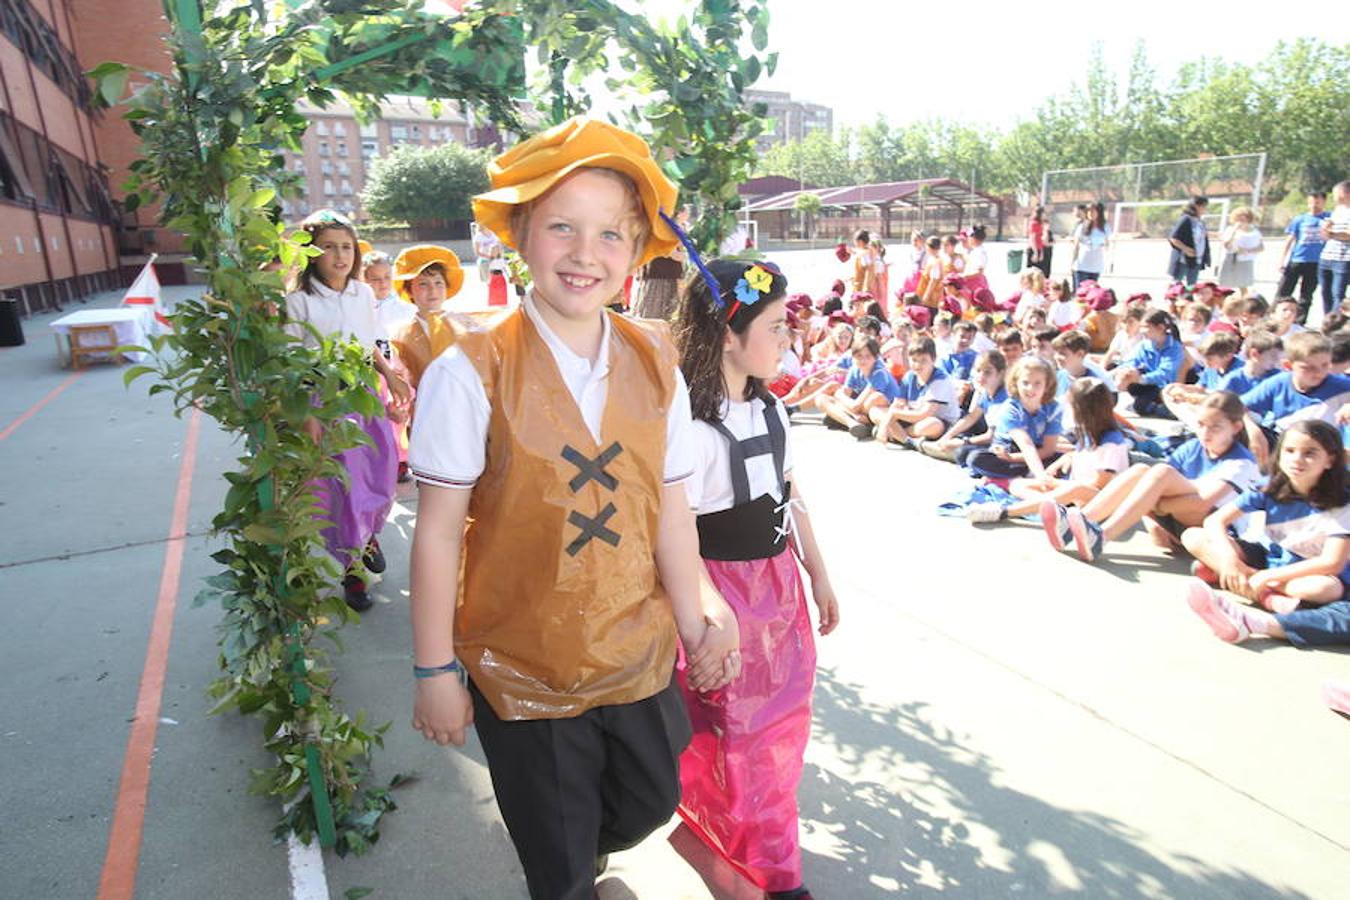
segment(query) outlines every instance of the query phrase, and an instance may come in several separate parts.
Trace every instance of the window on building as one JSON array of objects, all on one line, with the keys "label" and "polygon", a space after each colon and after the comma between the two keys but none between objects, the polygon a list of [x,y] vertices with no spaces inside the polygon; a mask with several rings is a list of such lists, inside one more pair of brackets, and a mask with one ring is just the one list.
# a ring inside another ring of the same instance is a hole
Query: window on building
[{"label": "window on building", "polygon": [[406,125],[399,124],[390,126],[390,132],[391,140],[396,141],[405,141],[408,137],[408,130]]},{"label": "window on building", "polygon": [[318,154],[325,157],[330,156],[330,147],[328,141],[320,141],[318,147]]},{"label": "window on building", "polygon": [[348,155],[349,147],[347,143],[345,141],[337,143],[337,154],[342,157],[346,157]]},{"label": "window on building", "polygon": [[413,139],[417,140],[421,140],[421,129],[419,125],[415,124],[411,126],[411,134]]},{"label": "window on building", "polygon": [[350,168],[347,162],[343,161],[339,161],[337,165],[337,170],[340,175],[350,175]]},{"label": "window on building", "polygon": [[329,175],[333,174],[333,163],[327,160],[323,160],[321,163],[321,173],[325,175]]},{"label": "window on building", "polygon": [[352,185],[350,181],[345,179],[341,181],[341,192],[343,196],[353,196],[354,193]]},{"label": "window on building", "polygon": [[362,138],[376,138],[378,135],[378,125],[374,122],[363,124],[359,127],[359,133]]},{"label": "window on building", "polygon": [[11,139],[13,122],[7,117],[0,117],[0,196],[10,200],[25,201],[33,197],[33,189],[27,176],[19,146]]},{"label": "window on building", "polygon": [[363,140],[361,148],[362,156],[368,159],[378,154],[378,140]]},{"label": "window on building", "polygon": [[333,182],[331,179],[324,179],[323,186],[324,194],[328,196],[332,196],[336,194]]},{"label": "window on building", "polygon": [[320,136],[328,136],[330,132],[327,121],[323,119],[319,119],[316,124],[316,134]]},{"label": "window on building", "polygon": [[306,171],[305,162],[303,158],[298,158],[295,160],[294,171],[303,175]]},{"label": "window on building", "polygon": [[347,134],[347,130],[345,124],[340,121],[333,123],[333,136],[341,138],[345,138]]}]

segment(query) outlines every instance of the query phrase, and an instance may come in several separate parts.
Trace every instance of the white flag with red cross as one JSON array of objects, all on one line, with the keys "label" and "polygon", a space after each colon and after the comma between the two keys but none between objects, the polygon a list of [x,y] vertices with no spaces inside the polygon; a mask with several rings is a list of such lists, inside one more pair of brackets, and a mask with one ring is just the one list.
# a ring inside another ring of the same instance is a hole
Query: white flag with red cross
[{"label": "white flag with red cross", "polygon": [[163,328],[173,328],[165,313],[161,296],[161,287],[154,269],[154,264],[157,254],[153,254],[128,289],[121,303],[122,306],[139,307],[148,307],[153,311],[154,333],[158,333]]}]

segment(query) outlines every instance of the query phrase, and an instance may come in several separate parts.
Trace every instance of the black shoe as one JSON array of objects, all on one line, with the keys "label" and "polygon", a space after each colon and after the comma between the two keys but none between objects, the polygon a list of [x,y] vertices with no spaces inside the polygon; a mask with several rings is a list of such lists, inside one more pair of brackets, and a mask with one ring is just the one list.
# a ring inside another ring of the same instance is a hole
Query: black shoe
[{"label": "black shoe", "polygon": [[398,468],[397,481],[399,484],[411,482],[413,479],[410,473],[409,468],[407,463],[400,463]]},{"label": "black shoe", "polygon": [[343,582],[345,603],[354,611],[360,613],[369,610],[374,603],[366,591],[364,582],[359,578],[350,575],[345,577]]},{"label": "black shoe", "polygon": [[843,431],[849,427],[841,423],[828,416],[826,416],[823,420],[824,427],[830,430],[834,430]]},{"label": "black shoe", "polygon": [[873,427],[867,424],[859,423],[849,427],[849,433],[854,437],[860,441],[865,441],[872,440],[874,436],[874,431]]},{"label": "black shoe", "polygon": [[372,538],[368,544],[363,558],[363,562],[367,570],[375,574],[381,574],[386,571],[387,561],[376,538]]},{"label": "black shoe", "polygon": [[601,877],[608,868],[609,853],[597,855],[595,862],[595,874],[597,879]]}]

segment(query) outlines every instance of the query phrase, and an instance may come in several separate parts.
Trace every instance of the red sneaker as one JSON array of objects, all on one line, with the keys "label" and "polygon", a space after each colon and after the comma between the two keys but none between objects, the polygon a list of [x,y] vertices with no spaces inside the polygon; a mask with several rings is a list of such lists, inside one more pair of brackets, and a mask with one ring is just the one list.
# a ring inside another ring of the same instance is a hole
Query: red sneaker
[{"label": "red sneaker", "polygon": [[1196,560],[1191,563],[1190,570],[1190,575],[1203,581],[1208,585],[1217,587],[1220,581],[1218,573],[1200,561]]}]

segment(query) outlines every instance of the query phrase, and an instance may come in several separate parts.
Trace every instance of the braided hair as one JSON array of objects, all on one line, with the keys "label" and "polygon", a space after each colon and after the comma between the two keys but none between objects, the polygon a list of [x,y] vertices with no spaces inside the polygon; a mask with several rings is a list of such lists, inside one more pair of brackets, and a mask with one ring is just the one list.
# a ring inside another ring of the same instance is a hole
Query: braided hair
[{"label": "braided hair", "polygon": [[[688,387],[693,419],[715,423],[721,420],[728,389],[722,370],[723,347],[727,330],[737,335],[743,334],[749,326],[770,304],[786,296],[787,280],[775,267],[752,260],[734,259],[712,259],[706,266],[721,288],[720,304],[713,298],[711,290],[699,273],[693,273],[684,284],[672,319],[674,340],[680,353],[680,366]],[[759,265],[772,273],[772,287],[753,304],[736,303],[735,286],[751,267]],[[742,400],[766,395],[766,390],[759,378],[749,377]]]}]

